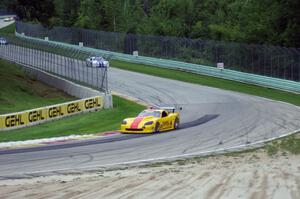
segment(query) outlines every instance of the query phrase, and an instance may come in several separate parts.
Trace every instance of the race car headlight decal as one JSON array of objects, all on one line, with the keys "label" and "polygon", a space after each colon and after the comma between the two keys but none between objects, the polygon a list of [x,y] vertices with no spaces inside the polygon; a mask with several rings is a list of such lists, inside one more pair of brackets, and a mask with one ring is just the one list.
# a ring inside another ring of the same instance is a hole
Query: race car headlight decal
[{"label": "race car headlight decal", "polygon": [[153,123],[153,121],[148,121],[150,122],[146,122],[144,125],[144,126],[148,125],[152,125]]},{"label": "race car headlight decal", "polygon": [[127,123],[126,119],[125,121],[124,119],[122,122],[123,125],[126,125]]}]

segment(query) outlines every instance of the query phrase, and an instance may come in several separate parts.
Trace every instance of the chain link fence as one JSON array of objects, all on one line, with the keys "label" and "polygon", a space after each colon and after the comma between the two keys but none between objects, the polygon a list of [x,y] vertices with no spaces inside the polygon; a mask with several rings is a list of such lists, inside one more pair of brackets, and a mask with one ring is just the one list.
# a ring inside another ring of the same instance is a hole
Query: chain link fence
[{"label": "chain link fence", "polygon": [[5,39],[8,41],[8,45],[0,45],[0,58],[12,61],[20,64],[24,64],[68,79],[84,85],[88,85],[99,90],[103,92],[108,92],[107,71],[106,67],[101,68],[87,67],[86,58],[93,56],[101,56],[96,54],[91,55],[79,50],[75,50],[71,48],[62,48],[61,46],[31,41],[30,42],[17,38],[12,35],[4,35]]},{"label": "chain link fence", "polygon": [[220,62],[224,63],[225,68],[243,72],[278,78],[300,82],[300,48],[289,48],[274,46],[248,44],[212,41],[197,40],[186,38],[154,36],[106,32],[91,30],[76,28],[54,27],[49,29],[37,24],[29,24],[21,22],[16,22],[16,29],[18,33],[25,33],[25,35],[40,38],[49,37],[50,40],[79,45],[78,42],[83,42],[84,46],[111,51],[129,54],[137,50],[141,56],[145,56],[175,60],[215,67]]}]

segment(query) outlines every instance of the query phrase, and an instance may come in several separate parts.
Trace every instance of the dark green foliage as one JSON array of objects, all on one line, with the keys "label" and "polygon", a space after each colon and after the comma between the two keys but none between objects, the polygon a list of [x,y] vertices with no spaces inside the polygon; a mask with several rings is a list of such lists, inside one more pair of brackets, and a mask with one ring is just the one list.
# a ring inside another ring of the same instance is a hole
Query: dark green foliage
[{"label": "dark green foliage", "polygon": [[[44,0],[40,1],[34,0],[17,0],[16,10],[22,19],[32,20],[36,19],[42,23],[47,24],[47,17],[51,18],[49,22],[53,25],[73,26],[99,30],[132,33],[186,37],[208,40],[218,40],[239,42],[281,45],[295,47],[300,47],[300,0],[253,0],[249,1],[239,0],[144,0]],[[54,3],[55,13],[53,8]]]},{"label": "dark green foliage", "polygon": [[2,10],[9,10],[7,11],[12,10],[13,6],[16,4],[17,0],[1,0],[0,3],[0,10],[4,9]]},{"label": "dark green foliage", "polygon": [[63,1],[62,2],[62,12],[60,13],[61,17],[62,23],[63,26],[67,26],[68,27],[73,25],[76,21],[78,17],[79,6],[80,2],[79,0],[65,0]]},{"label": "dark green foliage", "polygon": [[13,6],[12,4],[12,8],[16,13],[20,19],[32,21],[37,21],[46,26],[50,26],[49,20],[54,14],[55,6],[54,8],[53,0],[17,0]]}]

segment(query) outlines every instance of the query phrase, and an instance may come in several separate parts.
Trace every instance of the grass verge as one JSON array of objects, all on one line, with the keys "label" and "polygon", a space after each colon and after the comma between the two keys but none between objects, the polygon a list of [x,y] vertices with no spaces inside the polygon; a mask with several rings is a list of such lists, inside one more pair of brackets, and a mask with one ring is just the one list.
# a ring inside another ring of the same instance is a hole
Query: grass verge
[{"label": "grass verge", "polygon": [[56,104],[61,103],[68,101],[74,100],[75,98],[70,96],[59,90],[51,87],[38,81],[34,78],[22,70],[21,66],[0,59],[0,88],[1,86],[0,95],[0,114],[8,113],[36,108],[48,105]]},{"label": "grass verge", "polygon": [[142,73],[160,77],[191,83],[203,85],[222,89],[227,90],[234,91],[267,98],[279,101],[287,102],[295,105],[300,106],[300,94],[297,94],[263,87],[247,84],[237,82],[228,80],[222,79],[186,72],[160,68],[141,64],[137,64],[120,61],[113,60],[111,63],[112,67]]},{"label": "grass verge", "polygon": [[[179,165],[177,166],[185,165],[198,164],[204,162],[203,164],[207,164],[203,161],[213,158],[215,160],[218,158],[226,157],[227,158],[233,157],[235,159],[239,158],[247,157],[247,162],[256,162],[260,159],[261,155],[265,154],[273,158],[277,158],[281,156],[288,156],[289,154],[296,155],[300,155],[300,131],[298,133],[279,139],[269,142],[265,145],[258,148],[249,149],[241,151],[231,152],[220,155],[212,155],[180,159],[176,160],[156,162],[138,166],[140,168],[149,168],[166,166],[173,165]],[[225,159],[224,158],[223,163],[227,163],[226,162],[230,163],[232,162]]]},{"label": "grass verge", "polygon": [[298,154],[300,154],[300,132],[297,132],[299,133],[281,139],[275,140],[269,143],[267,143],[266,147],[265,147],[268,154],[269,155],[275,155],[280,151],[284,153],[287,152],[297,155]]},{"label": "grass verge", "polygon": [[120,124],[123,119],[127,117],[135,116],[146,107],[135,103],[121,98],[114,95],[113,100],[114,108],[102,110],[98,112],[94,112],[86,114],[82,114],[73,116],[59,120],[54,121],[42,124],[28,128],[24,128],[0,133],[0,142],[14,141],[35,139],[57,137],[61,136],[87,134],[96,133],[115,130],[118,129]]},{"label": "grass verge", "polygon": [[0,29],[0,34],[14,34],[15,32],[15,23],[13,23]]}]

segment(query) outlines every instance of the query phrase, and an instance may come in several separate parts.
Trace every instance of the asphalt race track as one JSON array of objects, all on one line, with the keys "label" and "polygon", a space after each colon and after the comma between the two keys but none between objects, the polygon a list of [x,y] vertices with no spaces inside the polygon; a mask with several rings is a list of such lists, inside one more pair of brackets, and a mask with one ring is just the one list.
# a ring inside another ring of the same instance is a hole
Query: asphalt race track
[{"label": "asphalt race track", "polygon": [[[31,176],[37,173],[49,173],[62,170],[72,170],[113,165],[122,163],[135,162],[146,160],[153,160],[197,153],[212,150],[237,146],[279,136],[300,129],[300,109],[295,106],[281,102],[277,102],[249,95],[172,80],[111,68],[109,68],[109,88],[114,91],[137,98],[151,104],[166,104],[184,108],[181,112],[181,122],[184,128],[174,131],[146,136],[132,135],[116,135],[112,137],[101,138],[90,141],[85,141],[64,145],[56,145],[28,150],[4,151],[0,152],[0,179]],[[88,71],[83,63],[79,69],[92,76],[94,71]],[[50,63],[46,60],[39,61],[46,64],[48,68],[55,67],[55,63]],[[27,54],[20,55],[26,59]]]},{"label": "asphalt race track", "polygon": [[16,15],[7,15],[5,16],[0,16],[0,29],[9,25],[15,22],[14,21],[14,20],[7,22],[6,22],[3,20],[7,17],[13,17]]}]

